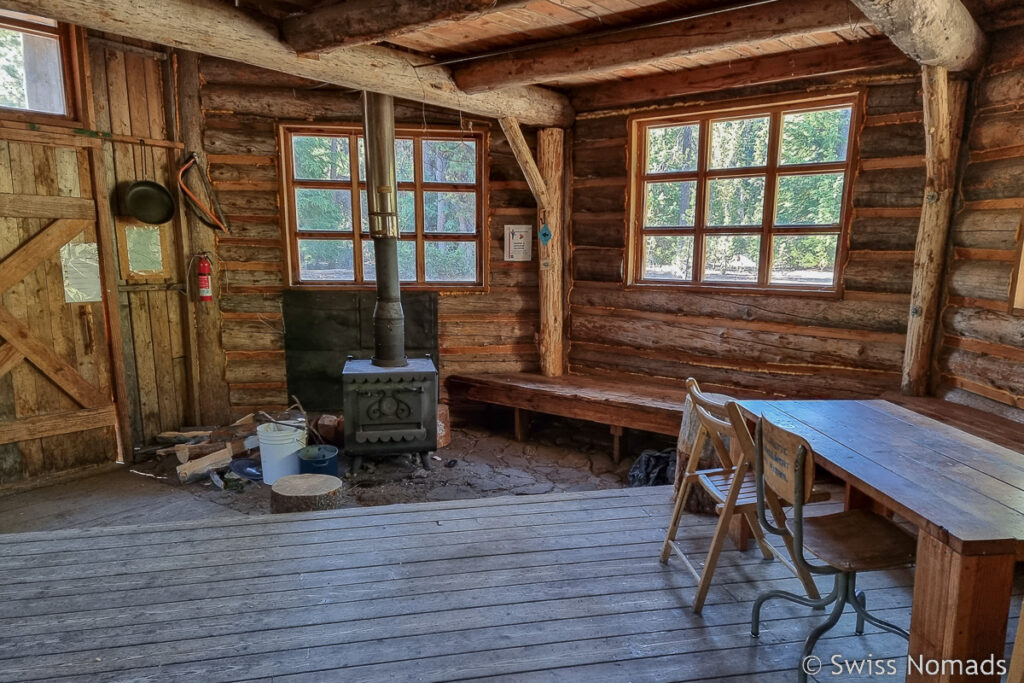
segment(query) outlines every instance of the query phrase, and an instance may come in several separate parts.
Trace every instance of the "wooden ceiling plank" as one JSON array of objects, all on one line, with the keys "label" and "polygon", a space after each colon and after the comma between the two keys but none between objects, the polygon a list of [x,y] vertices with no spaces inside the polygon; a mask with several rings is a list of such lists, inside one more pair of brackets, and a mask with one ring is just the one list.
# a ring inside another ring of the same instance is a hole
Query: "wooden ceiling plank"
[{"label": "wooden ceiling plank", "polygon": [[984,34],[967,9],[960,0],[852,0],[870,20],[910,57],[924,65],[943,67],[951,71],[975,71],[983,62],[987,41]]},{"label": "wooden ceiling plank", "polygon": [[764,83],[780,82],[868,69],[911,64],[906,56],[886,38],[879,37],[851,44],[831,45],[696,68],[688,71],[654,76],[578,90],[571,99],[577,111],[594,111],[637,103]]},{"label": "wooden ceiling plank", "polygon": [[[7,9],[46,16],[63,22],[244,63],[263,68],[359,90],[366,90],[493,118],[514,116],[528,125],[547,126],[566,126],[572,123],[573,113],[566,97],[550,90],[535,87],[515,88],[473,95],[461,91],[454,82],[448,69],[430,64],[430,59],[380,46],[359,46],[322,55],[314,59],[301,57],[277,38],[276,29],[219,0],[3,0]],[[187,26],[183,29],[182,18],[188,17]]]},{"label": "wooden ceiling plank", "polygon": [[349,0],[285,20],[282,25],[284,40],[300,53],[320,53],[344,47],[350,47],[387,41],[405,34],[448,24],[456,21],[472,19],[492,13],[521,7],[532,0],[420,0],[411,3],[406,0]]},{"label": "wooden ceiling plank", "polygon": [[588,36],[584,34],[570,40],[473,61],[454,69],[455,82],[463,91],[471,93],[554,81],[562,77],[585,73],[600,73],[653,61],[746,45],[789,36],[854,28],[869,21],[846,0],[820,0],[810,5],[804,0],[778,0],[770,3],[682,21]]}]

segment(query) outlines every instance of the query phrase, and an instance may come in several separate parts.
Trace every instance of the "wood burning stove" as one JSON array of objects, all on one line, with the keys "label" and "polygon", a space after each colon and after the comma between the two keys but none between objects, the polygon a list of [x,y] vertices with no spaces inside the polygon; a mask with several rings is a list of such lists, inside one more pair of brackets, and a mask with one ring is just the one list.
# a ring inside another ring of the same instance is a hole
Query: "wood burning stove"
[{"label": "wood burning stove", "polygon": [[364,129],[366,144],[368,213],[375,254],[377,299],[374,311],[374,354],[371,360],[348,358],[342,373],[345,449],[351,457],[420,454],[425,466],[429,465],[429,453],[436,449],[437,431],[438,372],[431,358],[407,359],[405,352],[404,314],[401,303],[398,264],[397,186],[395,173],[393,100],[390,96],[364,92]]}]

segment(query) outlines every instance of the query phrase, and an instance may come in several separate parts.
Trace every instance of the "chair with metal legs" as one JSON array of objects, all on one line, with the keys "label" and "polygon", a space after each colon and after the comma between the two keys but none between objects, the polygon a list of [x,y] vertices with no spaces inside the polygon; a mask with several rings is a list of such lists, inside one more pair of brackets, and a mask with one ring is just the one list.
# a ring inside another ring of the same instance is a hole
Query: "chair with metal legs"
[{"label": "chair with metal legs", "polygon": [[[804,519],[804,504],[810,499],[813,480],[813,451],[805,439],[770,422],[762,416],[756,428],[756,453],[754,459],[758,519],[767,532],[778,535],[791,535],[795,548],[793,559],[798,567],[809,573],[834,576],[833,590],[825,598],[815,599],[780,590],[769,591],[758,596],[752,610],[751,635],[758,638],[760,627],[760,612],[767,599],[780,598],[813,608],[833,607],[826,621],[811,631],[804,644],[800,662],[810,655],[819,638],[837,624],[849,602],[857,614],[856,633],[862,636],[865,621],[909,640],[909,634],[902,628],[871,615],[866,608],[866,596],[856,586],[857,572],[887,569],[912,564],[915,553],[915,542],[906,532],[885,517],[866,510],[854,510]],[[770,493],[785,504],[792,505],[792,514],[781,527],[769,522],[766,515],[766,497]],[[805,549],[826,564],[810,564],[803,553]],[[797,680],[804,682],[807,677],[801,665]]]}]

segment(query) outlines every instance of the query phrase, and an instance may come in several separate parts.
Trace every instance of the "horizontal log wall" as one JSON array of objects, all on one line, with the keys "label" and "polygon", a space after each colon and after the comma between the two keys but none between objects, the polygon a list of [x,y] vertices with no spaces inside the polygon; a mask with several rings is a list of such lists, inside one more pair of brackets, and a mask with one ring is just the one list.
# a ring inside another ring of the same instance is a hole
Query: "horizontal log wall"
[{"label": "horizontal log wall", "polygon": [[[276,121],[357,122],[363,118],[358,92],[317,87],[311,81],[206,57],[201,62],[205,149],[209,157],[211,178],[232,228],[232,235],[217,237],[224,295],[221,299],[223,344],[233,413],[242,414],[256,408],[275,408],[287,404],[281,293],[288,282],[284,220],[281,212]],[[538,329],[537,263],[505,263],[501,257],[504,224],[536,222],[536,208],[524,179],[499,126],[490,126],[488,242],[489,254],[489,285],[487,293],[442,294],[439,306],[440,362],[442,376],[460,372],[497,372],[536,371],[540,365],[534,337]],[[397,122],[455,126],[469,124],[456,112],[400,101],[395,103]]]},{"label": "horizontal log wall", "polygon": [[962,181],[960,206],[952,226],[946,280],[946,289],[938,347],[935,383],[937,394],[1024,421],[1024,316],[1010,312],[1010,286],[1018,256],[1024,201],[1024,29],[1016,28],[991,35],[992,54],[975,88],[974,113],[967,136],[968,158]]},{"label": "horizontal log wall", "polygon": [[626,245],[627,116],[620,112],[582,117],[575,124],[571,240],[570,371],[580,373],[634,373],[650,380],[677,384],[690,375],[706,384],[748,394],[800,396],[870,396],[898,389],[912,276],[914,246],[924,184],[924,142],[919,78],[914,76],[868,85],[858,167],[853,189],[853,214],[842,301],[823,297],[694,292],[624,286]]}]

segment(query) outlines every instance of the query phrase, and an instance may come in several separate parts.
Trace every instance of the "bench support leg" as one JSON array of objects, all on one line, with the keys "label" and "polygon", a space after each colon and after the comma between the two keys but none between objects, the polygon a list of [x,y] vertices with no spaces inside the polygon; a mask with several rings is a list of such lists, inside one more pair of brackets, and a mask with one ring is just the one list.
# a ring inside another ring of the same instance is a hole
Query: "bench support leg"
[{"label": "bench support leg", "polygon": [[622,454],[622,444],[624,433],[624,427],[612,425],[610,429],[613,439],[613,448],[612,453],[613,461],[616,465],[620,462]]},{"label": "bench support leg", "polygon": [[529,435],[530,412],[519,408],[514,408],[514,436],[516,440],[521,442],[527,440]]}]

